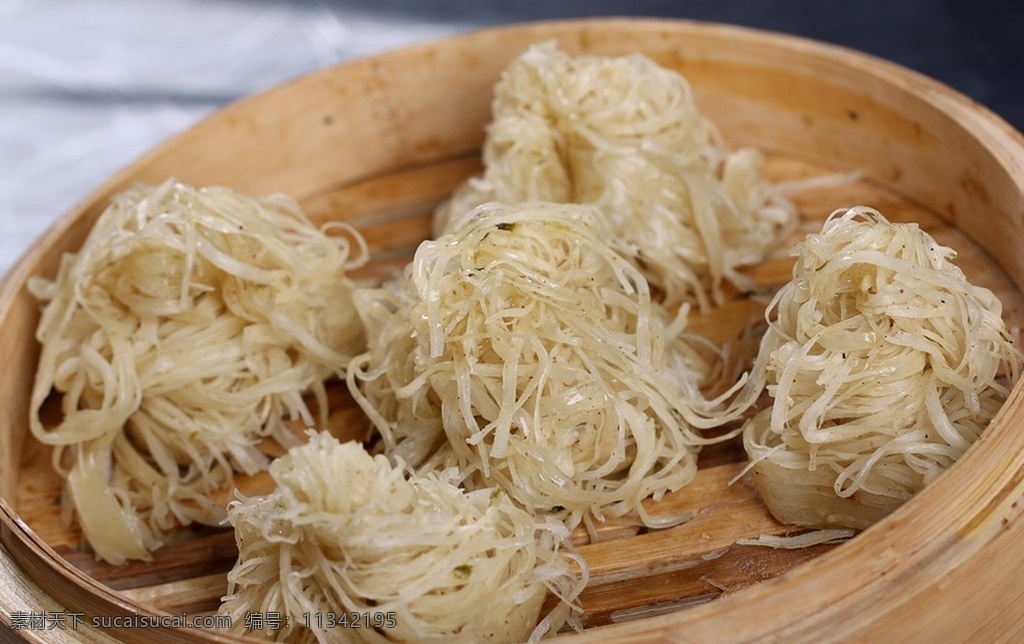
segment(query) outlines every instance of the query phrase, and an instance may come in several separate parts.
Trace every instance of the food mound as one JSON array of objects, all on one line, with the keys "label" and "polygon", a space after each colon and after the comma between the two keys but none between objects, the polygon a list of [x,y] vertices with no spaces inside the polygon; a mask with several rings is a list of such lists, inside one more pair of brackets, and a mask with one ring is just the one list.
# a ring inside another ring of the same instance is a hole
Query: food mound
[{"label": "food mound", "polygon": [[347,370],[349,388],[381,433],[386,453],[397,455],[422,471],[455,467],[469,488],[499,486],[530,512],[561,512],[571,527],[585,519],[644,512],[641,500],[683,487],[696,474],[696,451],[707,442],[696,429],[716,422],[699,389],[711,371],[684,334],[686,307],[675,317],[653,301],[644,277],[617,252],[600,212],[589,206],[538,203],[513,206],[488,203],[462,219],[459,230],[421,244],[403,279],[375,290],[357,292],[355,300],[368,332],[368,352],[354,359]]},{"label": "food mound", "polygon": [[[317,424],[302,396],[312,389],[325,418],[327,406],[323,381],[363,345],[362,328],[351,305],[352,287],[345,271],[366,260],[366,252],[354,230],[335,237],[315,228],[292,199],[279,195],[256,200],[220,187],[198,189],[170,180],[157,187],[139,185],[115,197],[77,253],[63,257],[56,280],[35,279],[29,288],[46,305],[36,334],[43,347],[32,395],[31,431],[39,441],[54,446],[53,465],[65,479],[65,495],[96,555],[112,563],[148,558],[165,530],[195,521],[216,524],[224,518],[223,509],[210,495],[229,486],[235,469],[250,473],[266,468],[268,460],[255,446],[260,437],[272,437],[284,445],[295,444],[283,421],[293,417],[309,425]],[[63,419],[55,426],[44,426],[39,413],[52,392],[58,392]],[[352,257],[352,238],[359,242],[361,252]]]},{"label": "food mound", "polygon": [[949,467],[978,438],[999,409],[1020,372],[1021,358],[1002,320],[1000,302],[989,290],[969,284],[961,270],[952,263],[955,253],[912,224],[892,224],[871,208],[858,207],[833,212],[819,234],[810,235],[792,251],[797,258],[792,281],[777,294],[769,309],[770,324],[755,367],[773,399],[772,407],[759,413],[744,429],[744,444],[752,463],[757,487],[775,517],[785,523],[807,526],[865,528],[896,508]]},{"label": "food mound", "polygon": [[746,291],[754,285],[736,269],[760,261],[768,250],[792,229],[797,213],[765,178],[761,154],[752,148],[728,150],[709,121],[698,113],[685,78],[639,54],[621,57],[587,56],[572,57],[548,43],[532,47],[509,65],[494,89],[492,116],[483,150],[484,175],[468,180],[437,213],[436,234],[440,234],[477,205],[490,201],[513,203],[537,201],[593,204],[610,220],[614,233],[628,244],[627,256],[641,270],[663,303],[672,308],[684,302],[697,302],[702,309],[723,301],[723,279]]},{"label": "food mound", "polygon": [[[569,556],[559,551],[569,533],[558,523],[539,523],[495,488],[468,493],[438,476],[407,476],[401,464],[394,466],[383,455],[372,456],[357,442],[340,443],[328,434],[320,434],[270,464],[270,473],[278,487],[271,494],[236,501],[228,510],[241,554],[229,577],[229,593],[219,613],[231,616],[235,632],[245,632],[246,612],[282,615],[284,626],[249,632],[276,641],[382,641],[382,634],[393,641],[518,642],[559,629],[569,615],[571,604],[583,583],[571,570]],[[554,609],[537,624],[548,589],[561,599]],[[328,624],[326,619],[345,620],[345,626]]]}]

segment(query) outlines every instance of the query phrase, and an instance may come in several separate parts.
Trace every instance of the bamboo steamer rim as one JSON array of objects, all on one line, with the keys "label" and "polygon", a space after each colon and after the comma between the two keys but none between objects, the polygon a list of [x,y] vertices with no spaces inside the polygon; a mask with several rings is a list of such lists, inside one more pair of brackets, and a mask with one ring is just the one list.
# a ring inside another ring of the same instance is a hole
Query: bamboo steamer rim
[{"label": "bamboo steamer rim", "polygon": [[[1018,384],[991,426],[973,448],[943,476],[905,506],[848,543],[777,578],[685,611],[599,629],[582,635],[584,639],[615,640],[684,639],[688,641],[735,641],[759,639],[928,638],[951,634],[965,638],[978,633],[1003,636],[1024,631],[1024,582],[1017,581],[1016,567],[1024,550],[1024,520],[1020,512],[1024,491],[1024,431],[1017,430],[1023,413],[1022,384]],[[494,47],[520,51],[526,44],[556,37],[582,49],[613,47],[619,36],[630,42],[662,41],[697,42],[699,47],[739,45],[738,54],[762,48],[799,65],[806,74],[836,72],[859,83],[867,93],[885,92],[958,128],[982,153],[985,178],[999,185],[987,194],[994,210],[986,214],[1008,228],[988,225],[968,231],[1005,269],[1019,289],[1024,283],[1024,258],[1017,257],[1015,240],[1024,240],[1024,138],[991,112],[939,83],[902,67],[837,46],[740,27],[677,20],[610,18],[522,24],[474,32],[343,64],[313,73],[228,107],[151,151],[107,181],[51,227],[0,283],[0,324],[35,314],[35,305],[23,286],[39,267],[55,261],[49,249],[70,239],[81,239],[109,197],[138,178],[161,171],[161,159],[191,145],[220,123],[356,69],[384,69],[410,61],[458,51],[479,56]],[[0,541],[29,577],[60,603],[97,614],[123,615],[155,613],[85,575],[48,546],[23,522],[4,498],[0,498]],[[231,637],[188,629],[169,628],[146,632],[159,641],[238,641]],[[927,195],[922,200],[955,223],[983,224]],[[13,455],[12,425],[23,421],[8,412],[1,427],[0,447]],[[19,383],[8,381],[0,390],[4,400],[11,400]],[[1,473],[3,489],[12,489],[15,472]]]}]

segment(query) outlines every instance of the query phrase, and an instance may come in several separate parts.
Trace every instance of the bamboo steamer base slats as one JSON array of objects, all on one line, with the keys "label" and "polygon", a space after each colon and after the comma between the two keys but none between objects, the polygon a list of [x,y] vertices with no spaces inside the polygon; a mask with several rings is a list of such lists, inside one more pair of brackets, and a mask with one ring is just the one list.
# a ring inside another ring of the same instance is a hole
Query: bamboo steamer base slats
[{"label": "bamboo steamer base slats", "polygon": [[[801,215],[798,227],[761,262],[743,269],[760,288],[747,296],[727,287],[723,304],[690,314],[687,331],[728,350],[709,354],[729,377],[737,377],[754,355],[770,295],[791,277],[790,247],[838,208],[860,204],[874,207],[894,222],[914,222],[959,253],[957,261],[971,282],[990,288],[1003,302],[1003,317],[1017,335],[1024,326],[1024,138],[978,106],[926,78],[854,52],[782,36],[708,24],[612,19],[516,26],[442,41],[328,69],[227,108],[117,174],[49,230],[0,284],[0,346],[9,366],[0,376],[0,641],[11,611],[65,608],[92,616],[145,614],[206,615],[216,612],[238,551],[228,526],[190,526],[172,530],[151,561],[112,566],[96,560],[61,509],[61,481],[50,465],[51,449],[36,442],[27,428],[28,400],[38,348],[33,338],[39,307],[23,287],[31,275],[54,275],[62,252],[77,249],[111,195],[138,181],[157,184],[171,175],[194,185],[225,185],[253,195],[281,191],[296,197],[316,223],[346,222],[364,236],[373,260],[351,275],[365,285],[399,275],[422,240],[430,236],[432,212],[460,182],[481,169],[480,153],[493,84],[504,66],[530,44],[554,38],[571,53],[621,54],[639,51],[688,77],[698,106],[731,145],[753,145],[765,152],[769,178],[784,183],[818,177],[836,178],[791,195]],[[580,526],[571,539],[589,567],[589,582],[579,598],[586,638],[596,641],[684,640],[689,641],[939,639],[970,641],[1024,638],[1024,584],[1015,572],[1024,551],[1024,392],[1018,386],[981,439],[953,468],[890,517],[848,541],[787,550],[737,543],[764,535],[800,534],[772,518],[743,470],[746,458],[738,437],[702,449],[697,476],[688,486],[645,504],[651,516],[691,517],[670,529],[647,529],[628,517],[595,523],[594,538]],[[225,633],[184,628],[114,629],[45,634],[64,641],[232,641]],[[340,381],[329,384],[328,431],[344,440],[372,441],[372,427]],[[269,492],[274,484],[266,472],[235,478],[236,489],[247,495]],[[260,448],[272,458],[284,450],[266,440]],[[227,505],[235,491],[224,488],[217,499]]]},{"label": "bamboo steamer base slats", "polygon": [[[741,477],[745,456],[737,438],[702,450],[697,478],[682,489],[646,504],[652,516],[693,515],[687,522],[663,530],[647,530],[634,520],[620,519],[597,523],[597,540],[592,544],[582,525],[572,539],[589,568],[589,582],[580,599],[584,626],[597,627],[683,610],[772,578],[835,547],[835,543],[791,550],[737,544],[738,540],[800,532],[773,520],[748,479]],[[90,577],[140,604],[170,614],[215,612],[227,589],[226,575],[238,556],[231,531],[213,527],[188,527],[173,533],[151,562],[132,562],[116,567],[97,560],[83,544],[78,529],[61,521],[61,481],[50,465],[50,449],[31,440],[24,451],[16,506],[22,519],[57,553]],[[836,203],[874,205],[895,221],[916,221],[941,241],[959,250],[962,266],[973,281],[996,290],[1011,314],[1010,324],[1024,324],[1024,300],[1003,273],[967,237],[918,205],[863,180],[837,185],[841,200],[830,190],[809,190],[793,195],[802,217],[798,230],[765,261],[747,271],[766,291],[746,297],[735,294],[720,307],[692,313],[688,331],[737,349],[763,318],[766,295],[789,279],[793,261],[785,251],[807,232],[816,231]],[[408,262],[418,242],[430,235],[430,211],[460,181],[479,168],[478,163],[461,159],[337,187],[303,202],[316,221],[346,220],[362,233],[369,246],[374,261],[360,273],[367,280],[391,276]],[[330,385],[329,430],[342,439],[366,439],[372,435],[368,422],[339,381]],[[775,181],[829,174],[829,170],[791,159],[770,156],[768,170]],[[237,478],[236,487],[246,495],[268,492],[274,485],[266,473]],[[756,348],[755,337],[736,353],[748,360]],[[280,455],[281,448],[268,440],[265,451],[272,456]],[[230,490],[224,490],[224,503],[231,498]],[[301,437],[302,427],[292,427]]]}]

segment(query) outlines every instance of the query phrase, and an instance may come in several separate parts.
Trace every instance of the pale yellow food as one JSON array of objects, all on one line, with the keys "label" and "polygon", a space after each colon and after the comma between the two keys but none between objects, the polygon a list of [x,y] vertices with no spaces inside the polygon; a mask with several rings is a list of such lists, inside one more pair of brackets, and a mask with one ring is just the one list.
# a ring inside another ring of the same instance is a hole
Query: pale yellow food
[{"label": "pale yellow food", "polygon": [[508,66],[494,90],[493,116],[483,149],[484,173],[464,184],[436,213],[435,233],[451,232],[473,207],[489,201],[512,203],[543,201],[593,204],[606,215],[628,258],[641,270],[661,301],[671,308],[692,301],[704,308],[723,299],[723,279],[746,291],[754,286],[738,269],[762,260],[767,250],[792,229],[796,216],[795,208],[765,179],[762,156],[752,148],[729,151],[708,119],[699,114],[685,78],[639,54],[619,57],[591,56],[572,57],[548,43],[531,47]]},{"label": "pale yellow food", "polygon": [[[340,443],[328,434],[315,434],[307,445],[294,448],[269,466],[277,490],[265,496],[244,498],[229,507],[239,549],[239,560],[228,576],[229,592],[219,612],[231,616],[234,630],[287,642],[431,641],[444,642],[521,642],[558,630],[570,615],[572,603],[586,580],[585,564],[566,547],[568,532],[560,523],[539,523],[498,489],[487,489],[467,494],[439,475],[409,476],[401,464],[394,466],[383,455],[371,456],[359,443]],[[246,630],[248,612],[280,615],[284,627]],[[541,620],[542,604],[549,589],[561,601]],[[582,567],[573,573],[570,556]]]},{"label": "pale yellow food", "polygon": [[810,235],[792,251],[797,258],[792,281],[777,294],[768,310],[769,324],[751,381],[765,385],[774,402],[745,425],[744,440],[758,488],[775,517],[788,524],[864,529],[899,506],[948,468],[978,438],[999,409],[1020,372],[1022,358],[1002,320],[1000,302],[990,290],[970,284],[953,261],[955,253],[912,224],[893,224],[871,208],[857,207],[832,213],[819,234]]},{"label": "pale yellow food", "polygon": [[645,277],[616,251],[615,238],[603,217],[590,206],[537,203],[512,206],[490,203],[472,212],[455,232],[421,244],[404,277],[379,289],[357,291],[355,300],[368,332],[368,352],[354,359],[348,369],[348,386],[383,436],[384,449],[423,471],[454,468],[468,488],[499,486],[531,513],[558,513],[571,527],[586,519],[639,514],[652,527],[683,519],[647,517],[641,501],[681,487],[694,478],[698,448],[707,443],[698,430],[718,423],[714,401],[706,401],[699,390],[713,372],[684,332],[687,306],[674,316],[653,301]]},{"label": "pale yellow food", "polygon": [[[262,436],[294,444],[283,422],[292,417],[312,426],[317,423],[302,397],[311,390],[326,414],[324,379],[334,375],[365,343],[361,325],[351,305],[352,285],[345,272],[368,259],[361,237],[340,224],[323,231],[313,226],[294,201],[279,195],[254,200],[223,187],[195,188],[170,180],[158,186],[139,185],[113,198],[77,254],[64,256],[54,281],[37,278],[30,283],[31,292],[45,304],[37,333],[42,349],[31,401],[30,429],[38,440],[54,447],[53,465],[66,480],[65,498],[97,556],[116,564],[129,559],[148,559],[167,529],[194,521],[217,524],[225,514],[210,494],[229,485],[235,469],[251,473],[266,467],[268,460],[255,446]],[[38,413],[53,392],[59,393],[62,418],[56,426],[45,426]]]}]

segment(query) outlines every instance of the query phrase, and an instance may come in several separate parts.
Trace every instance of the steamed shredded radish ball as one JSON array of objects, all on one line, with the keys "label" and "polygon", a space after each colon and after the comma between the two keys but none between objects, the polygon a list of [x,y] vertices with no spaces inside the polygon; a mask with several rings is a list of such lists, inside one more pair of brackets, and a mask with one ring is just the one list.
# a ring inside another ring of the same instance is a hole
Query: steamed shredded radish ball
[{"label": "steamed shredded radish ball", "polygon": [[[225,514],[210,494],[229,485],[234,471],[254,472],[267,467],[267,460],[254,444],[263,437],[294,444],[283,422],[290,417],[315,426],[316,422],[302,397],[310,389],[317,397],[324,422],[327,408],[323,380],[339,374],[346,361],[365,346],[362,326],[351,304],[353,286],[345,272],[367,261],[366,247],[355,231],[337,224],[323,230],[314,226],[293,200],[279,194],[255,200],[222,187],[194,188],[170,179],[158,187],[139,185],[113,198],[78,253],[64,256],[55,280],[33,279],[29,289],[45,305],[37,332],[42,350],[32,396],[31,430],[38,440],[54,447],[53,465],[65,480],[65,498],[97,556],[117,565],[127,559],[148,559],[167,529],[194,521],[217,524]],[[39,411],[52,392],[58,392],[63,419],[54,427],[43,425]]]},{"label": "steamed shredded radish ball", "polygon": [[807,526],[865,528],[892,511],[941,474],[979,437],[1001,406],[1021,369],[1021,356],[1001,318],[1001,304],[990,290],[970,284],[952,260],[956,255],[913,224],[893,224],[871,208],[857,207],[832,213],[819,234],[810,235],[793,250],[797,259],[792,281],[779,292],[769,308],[769,329],[760,348],[754,379],[766,383],[773,405],[753,418],[744,429],[744,443],[753,466],[756,484],[773,514],[782,522]]},{"label": "steamed shredded radish ball", "polygon": [[617,57],[568,55],[550,42],[531,47],[508,66],[494,89],[491,121],[483,150],[484,173],[467,181],[436,213],[435,233],[449,232],[473,207],[491,201],[514,203],[537,201],[594,204],[612,224],[613,234],[624,242],[624,254],[644,274],[658,299],[670,308],[689,301],[703,308],[723,301],[723,280],[743,290],[752,290],[755,284],[737,269],[758,262],[795,224],[796,210],[765,177],[762,155],[753,148],[727,149],[712,124],[698,112],[685,78],[639,54]]},{"label": "steamed shredded radish ball", "polygon": [[[369,641],[520,642],[557,631],[573,613],[572,603],[586,581],[586,564],[567,547],[568,531],[559,523],[537,521],[494,488],[467,494],[439,475],[411,476],[382,455],[372,456],[358,443],[340,443],[328,434],[320,434],[275,461],[269,468],[277,489],[266,496],[244,498],[230,506],[229,519],[235,529],[240,558],[228,576],[229,590],[219,613],[231,616],[235,631],[287,642],[324,641]],[[281,614],[284,624],[280,629],[247,627],[246,613]],[[542,605],[549,590],[560,600],[541,620]],[[573,559],[580,567],[576,574],[569,564]],[[329,623],[342,618],[346,625]]]},{"label": "steamed shredded radish ball", "polygon": [[350,390],[381,432],[383,449],[422,471],[455,468],[468,488],[500,486],[528,511],[560,514],[571,527],[583,520],[638,514],[648,526],[683,519],[645,516],[642,500],[681,488],[695,477],[697,451],[708,442],[698,430],[718,424],[713,401],[704,400],[700,389],[714,374],[685,331],[687,306],[674,316],[653,300],[645,277],[616,251],[614,234],[594,207],[536,202],[518,205],[486,204],[462,221],[457,231],[421,245],[403,278],[379,289],[358,291],[354,299],[369,333],[368,352],[354,359],[347,370]]}]

